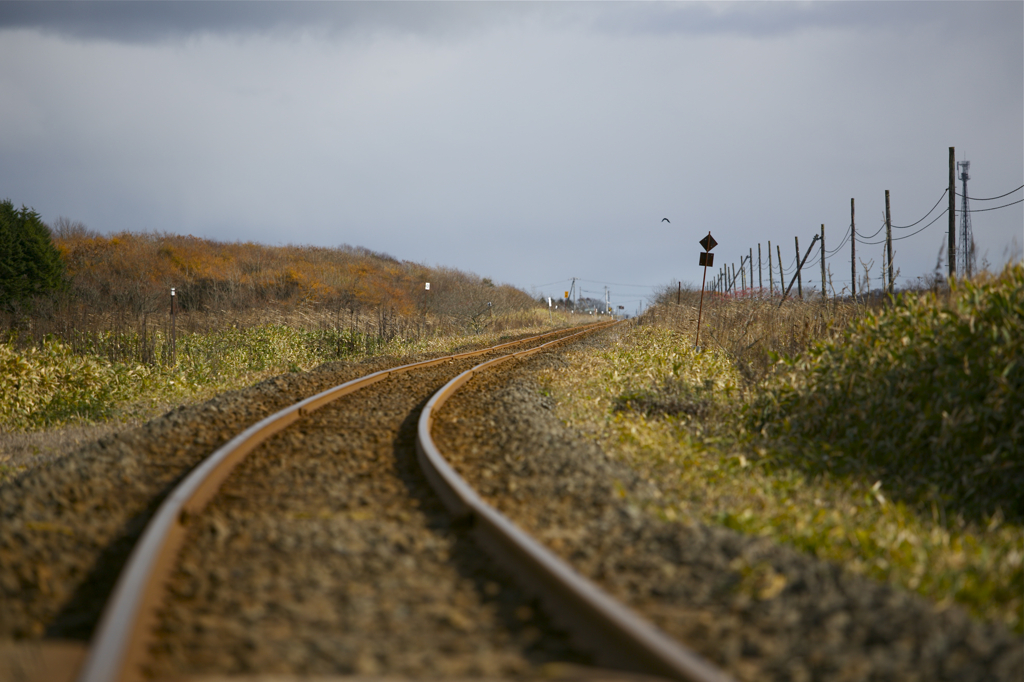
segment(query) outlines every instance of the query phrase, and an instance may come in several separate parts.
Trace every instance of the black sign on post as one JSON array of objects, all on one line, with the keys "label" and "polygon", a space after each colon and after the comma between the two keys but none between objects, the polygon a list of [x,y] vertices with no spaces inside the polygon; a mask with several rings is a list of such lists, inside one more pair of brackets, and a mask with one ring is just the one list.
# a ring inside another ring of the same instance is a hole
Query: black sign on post
[{"label": "black sign on post", "polygon": [[699,265],[704,267],[704,271],[702,281],[702,287],[695,340],[695,347],[698,353],[700,349],[699,342],[699,332],[701,320],[703,298],[706,279],[706,275],[707,267],[713,266],[713,255],[710,251],[718,244],[709,231],[706,237],[700,240],[700,245],[705,249],[700,255]]}]

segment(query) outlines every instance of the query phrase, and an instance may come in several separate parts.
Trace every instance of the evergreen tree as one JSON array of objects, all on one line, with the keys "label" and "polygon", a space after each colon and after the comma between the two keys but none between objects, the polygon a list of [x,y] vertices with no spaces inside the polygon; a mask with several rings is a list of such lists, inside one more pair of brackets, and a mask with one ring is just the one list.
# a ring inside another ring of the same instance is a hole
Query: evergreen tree
[{"label": "evergreen tree", "polygon": [[31,301],[32,297],[62,288],[65,282],[63,261],[53,244],[49,228],[41,221],[37,213],[23,206],[20,210],[16,210],[10,200],[0,201],[0,306],[11,311]]}]

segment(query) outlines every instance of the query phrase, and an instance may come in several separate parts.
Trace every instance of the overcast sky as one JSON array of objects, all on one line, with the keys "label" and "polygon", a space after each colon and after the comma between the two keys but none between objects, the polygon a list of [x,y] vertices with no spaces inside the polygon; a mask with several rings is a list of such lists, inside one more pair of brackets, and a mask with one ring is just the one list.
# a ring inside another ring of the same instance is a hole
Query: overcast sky
[{"label": "overcast sky", "polygon": [[[797,235],[804,250],[824,222],[828,250],[838,247],[850,224],[850,199],[855,197],[858,232],[873,234],[883,220],[885,189],[891,190],[892,223],[907,226],[926,214],[947,187],[949,146],[971,163],[970,197],[991,197],[1024,185],[1024,2],[512,3],[0,3],[0,197],[35,208],[47,222],[62,215],[101,232],[152,230],[266,244],[358,245],[424,264],[453,266],[546,295],[560,295],[573,275],[596,296],[611,282],[612,298],[631,311],[652,285],[700,281],[698,240],[710,230],[717,241],[716,266],[777,244],[789,266]],[[1024,204],[971,215],[979,256],[999,266],[1024,244]],[[947,235],[945,215],[918,235],[896,242],[894,261],[904,280],[932,272]],[[828,259],[837,290],[850,282],[850,252],[847,244]],[[857,255],[874,264],[872,279],[879,285],[882,245],[858,245]],[[1002,200],[972,204],[981,209],[1022,199],[1020,191]],[[807,274],[817,287],[820,269]]]}]

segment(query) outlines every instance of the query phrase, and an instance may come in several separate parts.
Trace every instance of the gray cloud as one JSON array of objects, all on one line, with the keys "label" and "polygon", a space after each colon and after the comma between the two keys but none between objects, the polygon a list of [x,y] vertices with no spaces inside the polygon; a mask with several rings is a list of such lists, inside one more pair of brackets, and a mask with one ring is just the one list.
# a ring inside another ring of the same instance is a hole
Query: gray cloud
[{"label": "gray cloud", "polygon": [[[884,189],[891,189],[895,224],[910,224],[932,205],[945,186],[947,146],[973,161],[972,195],[991,196],[1024,182],[1024,41],[1021,3],[860,3],[399,4],[195,3],[0,4],[0,197],[34,206],[49,221],[62,214],[104,231],[152,229],[266,243],[359,244],[409,260],[451,265],[524,286],[570,276],[629,284],[699,281],[696,240],[711,229],[720,243],[718,262],[734,262],[770,239],[791,260],[795,233],[804,245],[824,222],[833,249],[849,222],[849,198],[857,198],[858,225],[870,234],[879,223]],[[993,262],[1021,229],[1021,206],[976,216],[975,234]],[[897,245],[897,263],[909,277],[930,271],[942,240],[942,224]],[[849,248],[834,256],[836,279],[849,278]],[[880,247],[859,247],[863,260],[880,264]],[[965,38],[984,29],[985,40]]]},{"label": "gray cloud", "polygon": [[236,35],[313,31],[336,36],[380,31],[448,36],[483,26],[538,17],[564,26],[581,25],[591,30],[620,34],[729,34],[762,37],[785,35],[808,30],[836,28],[908,28],[931,24],[964,38],[1019,28],[1020,4],[988,0],[973,2],[937,2],[914,0],[883,2],[844,1],[828,2],[671,2],[649,3],[623,2],[570,3],[374,1],[330,2],[213,0],[201,2],[182,0],[151,0],[139,2],[76,0],[5,0],[0,3],[0,29],[32,29],[84,40],[96,39],[126,42],[145,42],[175,40],[207,34]]}]

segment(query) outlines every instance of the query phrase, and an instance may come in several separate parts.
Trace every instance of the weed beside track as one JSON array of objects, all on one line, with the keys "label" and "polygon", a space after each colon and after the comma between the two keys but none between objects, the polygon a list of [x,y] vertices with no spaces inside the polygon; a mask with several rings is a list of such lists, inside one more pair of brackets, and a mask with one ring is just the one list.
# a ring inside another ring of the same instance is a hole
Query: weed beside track
[{"label": "weed beside track", "polygon": [[[851,570],[919,593],[939,604],[960,603],[978,618],[1000,621],[1018,633],[1023,632],[1024,532],[1018,511],[1024,416],[1024,359],[1021,352],[1024,276],[1019,265],[996,278],[954,288],[948,297],[906,295],[888,308],[840,325],[825,306],[815,303],[802,313],[779,313],[814,320],[824,341],[801,341],[807,351],[772,365],[767,342],[755,357],[737,354],[751,343],[708,343],[701,354],[693,350],[693,327],[684,312],[661,309],[608,350],[572,359],[579,373],[549,373],[544,388],[558,399],[560,416],[657,484],[664,497],[652,505],[665,519],[690,518],[772,538]],[[757,325],[778,326],[770,319],[723,329],[714,306],[704,312],[719,339],[764,338]],[[728,302],[729,317],[740,320],[742,302]],[[763,377],[751,371],[764,361]]]}]

